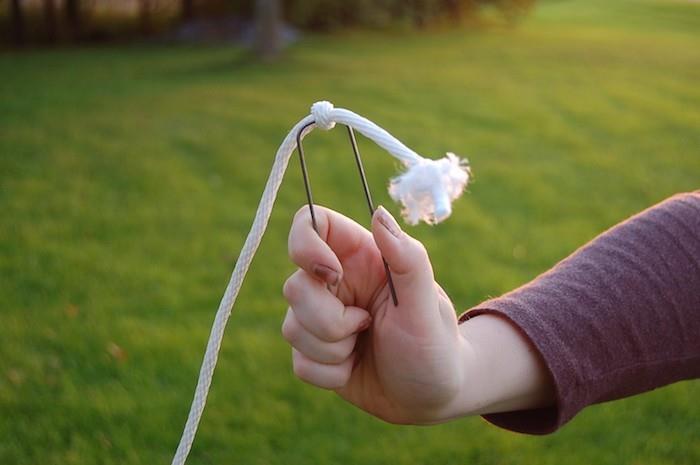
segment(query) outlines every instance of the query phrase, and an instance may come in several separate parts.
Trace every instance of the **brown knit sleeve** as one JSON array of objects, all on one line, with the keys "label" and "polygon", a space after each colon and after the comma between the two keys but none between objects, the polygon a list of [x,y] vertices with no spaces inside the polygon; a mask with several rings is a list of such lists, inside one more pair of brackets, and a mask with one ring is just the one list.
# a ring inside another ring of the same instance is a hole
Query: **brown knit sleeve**
[{"label": "brown knit sleeve", "polygon": [[586,406],[636,394],[681,380],[700,377],[700,191],[675,196],[646,210],[605,232],[548,271],[531,282],[503,296],[484,302],[461,316],[461,322],[482,314],[496,313],[512,321],[528,337],[539,352],[551,374],[556,394],[556,404],[553,408],[486,415],[487,420],[505,429],[532,434],[552,433],[571,419]]}]

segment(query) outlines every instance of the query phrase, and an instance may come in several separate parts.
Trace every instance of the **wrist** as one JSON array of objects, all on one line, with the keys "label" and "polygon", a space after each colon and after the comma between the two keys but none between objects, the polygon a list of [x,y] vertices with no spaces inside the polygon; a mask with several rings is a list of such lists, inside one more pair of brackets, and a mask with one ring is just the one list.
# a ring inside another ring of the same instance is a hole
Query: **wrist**
[{"label": "wrist", "polygon": [[459,324],[458,329],[465,346],[464,361],[465,372],[463,384],[460,395],[453,408],[453,417],[475,415],[532,409],[553,405],[555,396],[552,382],[545,364],[536,348],[516,324],[505,317],[495,313],[485,313]]},{"label": "wrist", "polygon": [[438,408],[426,413],[423,420],[414,422],[417,424],[429,425],[430,424],[438,424],[462,417],[475,414],[475,405],[476,391],[478,388],[472,379],[477,359],[475,351],[473,346],[460,330],[458,330],[457,341],[455,349],[453,353],[455,357],[453,361],[457,378],[456,383],[457,387],[454,396]]},{"label": "wrist", "polygon": [[458,358],[460,366],[460,386],[459,393],[446,411],[446,420],[478,414],[485,400],[481,394],[483,388],[482,383],[484,375],[483,371],[483,354],[479,354],[479,348],[475,343],[474,339],[469,337],[471,328],[465,326],[466,322],[458,325]]}]

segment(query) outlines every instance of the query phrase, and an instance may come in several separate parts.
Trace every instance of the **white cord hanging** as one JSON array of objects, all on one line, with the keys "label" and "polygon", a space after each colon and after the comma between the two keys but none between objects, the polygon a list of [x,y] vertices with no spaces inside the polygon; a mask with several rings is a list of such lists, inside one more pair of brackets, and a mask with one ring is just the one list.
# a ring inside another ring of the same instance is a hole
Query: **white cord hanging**
[{"label": "white cord hanging", "polygon": [[312,105],[310,114],[297,123],[284,139],[278,150],[250,231],[246,239],[218,308],[207,345],[192,403],[180,442],[171,465],[184,465],[193,443],[197,428],[205,406],[225,328],[242,283],[267,226],[276,196],[291,155],[296,147],[296,134],[305,127],[302,138],[315,127],[330,131],[337,123],[350,126],[378,144],[406,166],[408,171],[391,180],[389,190],[391,197],[403,204],[403,216],[408,223],[415,224],[422,220],[430,224],[435,224],[447,218],[451,212],[451,202],[461,195],[470,178],[470,172],[467,162],[450,153],[444,158],[437,160],[424,158],[417,154],[376,124],[348,110],[334,107],[330,102],[320,101]]}]

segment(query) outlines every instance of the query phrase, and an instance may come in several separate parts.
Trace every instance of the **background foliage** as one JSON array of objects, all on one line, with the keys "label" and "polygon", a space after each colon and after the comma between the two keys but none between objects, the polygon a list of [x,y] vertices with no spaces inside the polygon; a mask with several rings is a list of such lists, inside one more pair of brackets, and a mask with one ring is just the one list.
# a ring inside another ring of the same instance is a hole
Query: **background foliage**
[{"label": "background foliage", "polygon": [[459,23],[469,19],[474,20],[480,9],[490,7],[502,13],[508,20],[515,20],[530,10],[535,0],[414,0],[410,1],[394,0],[361,0],[350,2],[339,0],[289,0],[286,4],[286,16],[292,23],[305,28],[326,30],[341,27],[356,26],[375,27],[393,24],[405,24],[420,27],[437,22]]},{"label": "background foliage", "polygon": [[352,1],[340,0],[0,0],[0,40],[18,45],[29,43],[53,43],[70,41],[97,42],[149,37],[172,39],[173,35],[193,27],[213,29],[224,27],[235,32],[250,27],[263,10],[274,10],[273,15],[302,30],[326,31],[352,27],[376,28],[390,26],[424,27],[448,22],[455,25],[476,21],[482,11],[496,11],[510,23],[524,16],[534,4],[535,0],[357,0]]},{"label": "background foliage", "polygon": [[[286,132],[314,100],[327,99],[374,119],[423,155],[439,156],[450,149],[470,158],[477,179],[445,225],[409,229],[429,247],[439,280],[461,310],[528,281],[608,226],[676,192],[697,189],[700,176],[700,17],[697,3],[679,1],[546,1],[517,30],[499,27],[414,33],[346,32],[332,36],[306,37],[273,66],[248,61],[246,52],[228,47],[128,46],[3,53],[0,58],[0,297],[0,464],[168,464],[184,423],[214,311],[249,227],[275,150]],[[292,376],[289,349],[278,332],[286,308],[279,289],[293,268],[286,256],[286,236],[291,217],[305,199],[299,173],[292,163],[266,235],[231,320],[209,402],[190,463],[431,465],[452,464],[700,464],[699,382],[682,383],[627,400],[589,408],[557,434],[532,438],[499,430],[474,417],[435,427],[397,427],[374,420],[327,393],[303,384]],[[368,223],[353,160],[342,132],[314,133],[306,142],[317,201]],[[369,142],[359,140],[376,199],[397,214],[383,187],[396,170],[392,160]]]}]

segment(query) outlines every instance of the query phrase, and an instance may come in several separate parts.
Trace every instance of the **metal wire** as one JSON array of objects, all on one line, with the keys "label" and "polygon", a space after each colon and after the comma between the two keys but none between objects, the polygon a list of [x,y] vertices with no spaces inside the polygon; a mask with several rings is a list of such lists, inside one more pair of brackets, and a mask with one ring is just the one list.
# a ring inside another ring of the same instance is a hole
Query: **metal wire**
[{"label": "metal wire", "polygon": [[[313,198],[305,158],[302,140],[302,135],[305,130],[316,122],[310,122],[300,128],[296,136],[297,147],[307,200],[308,205],[314,230],[319,233],[313,205]],[[346,126],[358,169],[369,211],[371,218],[375,210],[365,173],[353,129],[349,126]],[[396,292],[390,270],[386,261],[382,258],[392,299],[394,305],[398,307],[398,301]]]}]

